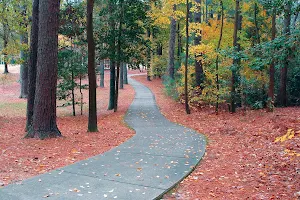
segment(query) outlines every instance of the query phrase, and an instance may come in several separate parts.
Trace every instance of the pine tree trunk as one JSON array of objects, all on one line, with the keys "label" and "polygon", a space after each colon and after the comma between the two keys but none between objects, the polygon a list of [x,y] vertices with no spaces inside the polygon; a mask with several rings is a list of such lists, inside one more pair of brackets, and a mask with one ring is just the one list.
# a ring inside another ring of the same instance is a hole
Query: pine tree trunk
[{"label": "pine tree trunk", "polygon": [[189,96],[188,87],[188,68],[189,50],[189,11],[190,13],[189,4],[189,0],[186,0],[186,7],[187,11],[186,16],[186,48],[185,65],[185,82],[184,86],[185,90],[185,105],[186,113],[189,114],[190,114],[189,101],[188,94]]},{"label": "pine tree trunk", "polygon": [[37,69],[36,90],[34,104],[34,108],[33,121],[32,126],[28,132],[27,137],[33,137],[43,139],[47,138],[51,138],[61,136],[61,134],[57,127],[56,118],[56,100],[58,57],[58,36],[59,18],[59,14],[60,2],[51,0],[40,0],[39,5],[39,29],[38,38],[39,36],[38,47],[37,62],[38,64]]},{"label": "pine tree trunk", "polygon": [[100,65],[100,88],[104,88],[104,77],[105,73],[104,68],[104,62],[105,61],[101,60]]},{"label": "pine tree trunk", "polygon": [[[168,74],[171,79],[174,79],[175,67],[174,65],[175,61],[175,52],[176,34],[176,20],[173,15],[171,18],[170,36],[169,43],[169,59]],[[176,10],[176,5],[173,5],[173,12],[177,11]]]},{"label": "pine tree trunk", "polygon": [[[21,87],[20,98],[27,98],[28,94],[28,53],[24,50],[22,49],[20,53],[20,56],[23,61],[23,62],[20,67],[20,79]],[[22,34],[20,37],[20,42],[24,45],[28,45],[28,35],[26,34]]]},{"label": "pine tree trunk", "polygon": [[93,33],[93,14],[94,0],[88,0],[87,5],[87,30],[88,50],[88,68],[89,88],[89,109],[88,128],[88,132],[98,132],[97,123],[97,119],[96,88],[96,83],[95,62],[95,45]]},{"label": "pine tree trunk", "polygon": [[181,39],[180,28],[180,24],[178,21],[177,26],[177,57],[179,65],[181,65],[181,58],[182,46],[181,41],[182,43]]},{"label": "pine tree trunk", "polygon": [[208,0],[205,0],[205,22],[208,23]]},{"label": "pine tree trunk", "polygon": [[[3,24],[3,48],[6,49],[8,45],[8,29],[7,24]],[[8,68],[7,58],[7,54],[8,53],[4,52],[4,72],[2,73],[6,74],[9,73]]]},{"label": "pine tree trunk", "polygon": [[75,84],[74,75],[74,71],[73,68],[71,74],[72,84],[72,88],[71,92],[72,98],[72,102],[73,116],[76,116],[75,100]]},{"label": "pine tree trunk", "polygon": [[[237,96],[236,92],[236,88],[237,70],[239,64],[239,60],[240,59],[237,58],[233,59],[233,66],[231,70],[232,75],[231,78],[231,104],[230,108],[232,113],[236,112],[236,96]],[[235,17],[234,29],[233,38],[233,46],[235,49],[235,51],[236,53],[240,51],[240,46],[238,43],[238,29],[239,31],[241,17],[240,16],[240,0],[236,0]]]},{"label": "pine tree trunk", "polygon": [[119,1],[120,9],[119,24],[118,35],[117,52],[117,67],[116,82],[115,95],[115,99],[114,112],[117,112],[118,106],[119,88],[120,71],[121,65],[121,46],[122,31],[123,21],[123,0],[121,0]]},{"label": "pine tree trunk", "polygon": [[119,84],[120,74],[120,70],[121,64],[119,60],[117,63],[117,68],[116,79],[115,77],[116,82],[115,87],[116,85],[115,92],[115,97],[114,108],[114,112],[117,112],[118,106],[119,89]]},{"label": "pine tree trunk", "polygon": [[124,63],[124,79],[123,77],[124,81],[124,84],[128,84],[128,75],[127,64]]},{"label": "pine tree trunk", "polygon": [[111,35],[109,43],[109,47],[110,63],[110,94],[109,101],[108,110],[112,110],[114,109],[115,101],[115,78],[116,74],[115,67],[116,63],[115,62],[115,52],[116,48],[115,43],[115,22],[113,18],[114,16],[114,6],[112,0],[109,0],[109,10],[110,14],[109,18],[109,25],[111,30]]},{"label": "pine tree trunk", "polygon": [[[269,82],[268,99],[268,105],[267,105],[269,113],[270,112],[272,112],[274,107],[274,94],[275,76],[275,62],[273,59],[269,69]],[[274,40],[276,36],[276,9],[274,8],[272,16],[272,40]]]},{"label": "pine tree trunk", "polygon": [[82,116],[83,114],[83,99],[82,84],[82,77],[81,74],[79,78],[80,82],[79,85],[80,99],[80,112]]},{"label": "pine tree trunk", "polygon": [[[147,59],[146,57],[147,61],[146,63],[147,67],[147,80],[150,81],[151,81],[151,48],[149,47],[148,46],[146,51],[147,57]],[[147,30],[147,36],[150,41],[151,41],[151,31],[149,27]]]},{"label": "pine tree trunk", "polygon": [[[218,52],[216,60],[216,81],[217,91],[216,108],[216,114],[218,114],[219,110],[219,94],[220,90],[219,75],[219,52]],[[221,22],[220,35],[217,48],[217,51],[221,50],[220,49],[223,36],[224,22],[224,9],[223,2],[224,1],[220,0],[221,12]]]},{"label": "pine tree trunk", "polygon": [[124,89],[124,63],[121,63],[120,72],[120,89]]},{"label": "pine tree trunk", "polygon": [[[202,61],[197,58],[203,55],[196,55],[195,58],[195,68],[196,82],[196,86],[201,87],[202,87],[201,84],[203,83],[204,79],[204,75]],[[194,13],[194,17],[195,23],[201,23],[201,6],[199,9],[200,11]],[[201,43],[201,35],[196,35],[194,41],[194,45],[200,45]],[[201,0],[195,0],[196,3],[201,5]]]},{"label": "pine tree trunk", "polygon": [[30,52],[28,66],[28,89],[27,104],[26,125],[26,131],[28,131],[30,126],[32,125],[32,121],[34,110],[34,102],[36,86],[37,61],[38,40],[38,34],[39,26],[38,28],[39,20],[39,0],[35,0],[33,1],[32,10],[32,22],[31,26],[30,43]]},{"label": "pine tree trunk", "polygon": [[254,5],[254,18],[255,26],[255,30],[256,44],[260,44],[260,40],[259,27],[257,17],[258,11],[259,13],[258,7],[256,2]]},{"label": "pine tree trunk", "polygon": [[[285,59],[283,62],[283,66],[281,69],[280,85],[279,100],[279,104],[282,106],[286,107],[288,102],[287,97],[287,74],[289,63],[289,49],[287,49],[286,52]],[[284,26],[284,32],[286,35],[286,39],[287,37],[287,40],[290,35],[291,16],[291,4],[289,1],[285,7]]]},{"label": "pine tree trunk", "polygon": [[[23,62],[20,67],[20,81],[21,89],[19,98],[27,98],[28,92],[28,51],[22,48],[20,52],[20,58],[21,58]],[[23,30],[20,36],[20,43],[26,46],[28,46],[28,38],[27,25],[25,22],[21,22],[20,26],[25,29]],[[22,17],[25,18],[26,18],[26,6],[21,6],[22,12]]]}]

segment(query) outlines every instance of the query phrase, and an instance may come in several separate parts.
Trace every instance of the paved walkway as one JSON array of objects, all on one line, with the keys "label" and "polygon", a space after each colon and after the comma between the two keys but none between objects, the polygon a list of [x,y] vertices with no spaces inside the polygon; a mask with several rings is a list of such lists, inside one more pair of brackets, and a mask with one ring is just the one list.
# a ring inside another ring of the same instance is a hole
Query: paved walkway
[{"label": "paved walkway", "polygon": [[155,102],[154,96],[148,88],[136,81],[129,79],[130,83],[134,88],[136,92],[135,98],[126,115],[125,120],[128,125],[136,130],[136,135],[125,143],[105,153],[50,172],[46,174],[40,175],[24,181],[20,184],[13,184],[0,189],[0,200],[35,200],[44,199],[75,200],[79,199],[86,200],[114,199],[131,200],[159,199],[166,192],[190,173],[199,162],[204,154],[206,142],[204,136],[199,134],[192,130],[170,122],[161,114]]}]

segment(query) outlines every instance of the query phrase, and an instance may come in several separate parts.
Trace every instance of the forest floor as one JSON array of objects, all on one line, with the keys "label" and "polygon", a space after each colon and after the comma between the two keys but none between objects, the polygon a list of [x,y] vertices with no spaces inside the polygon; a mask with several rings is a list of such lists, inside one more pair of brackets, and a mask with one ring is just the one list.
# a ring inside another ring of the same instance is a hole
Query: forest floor
[{"label": "forest floor", "polygon": [[[146,76],[137,76],[133,78],[149,87],[155,95],[159,107],[164,116],[171,121],[196,130],[201,133],[207,136],[208,143],[206,155],[191,175],[186,178],[174,189],[163,197],[167,200],[179,199],[184,200],[199,200],[220,199],[224,200],[245,199],[283,199],[287,200],[300,199],[300,107],[278,108],[272,113],[267,112],[264,110],[249,110],[245,113],[239,111],[235,114],[231,114],[226,111],[221,111],[218,116],[214,112],[214,108],[202,108],[198,110],[192,110],[192,115],[186,115],[184,105],[181,104],[166,96],[164,92],[161,79],[155,79],[150,82],[146,81]],[[274,142],[280,136],[283,142]],[[292,129],[288,134],[288,129]],[[282,137],[284,134],[286,138]]]},{"label": "forest floor", "polygon": [[[19,97],[20,86],[18,82],[19,76],[19,70],[17,66],[10,66],[8,75],[0,74],[0,138],[0,186],[20,181],[25,179],[57,168],[62,167],[87,158],[107,151],[119,145],[134,135],[134,131],[128,128],[123,121],[123,117],[133,100],[135,92],[133,88],[129,85],[124,86],[125,89],[120,91],[118,112],[109,111],[107,110],[109,94],[109,72],[105,76],[105,88],[97,88],[98,127],[99,133],[87,133],[88,107],[88,90],[83,90],[84,96],[83,116],[80,115],[80,106],[76,105],[76,110],[77,116],[72,116],[72,110],[71,106],[65,107],[57,107],[58,121],[57,119],[58,126],[64,137],[53,139],[40,140],[34,139],[23,139],[25,132],[26,100],[17,98]],[[58,105],[63,105],[64,101],[58,101]],[[80,96],[77,94],[78,102]]]}]

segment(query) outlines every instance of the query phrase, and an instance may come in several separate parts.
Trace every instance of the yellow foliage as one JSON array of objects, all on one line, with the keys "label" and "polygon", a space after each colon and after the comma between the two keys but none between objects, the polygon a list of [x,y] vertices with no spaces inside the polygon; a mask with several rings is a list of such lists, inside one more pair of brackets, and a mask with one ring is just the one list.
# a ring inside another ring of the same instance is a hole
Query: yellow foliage
[{"label": "yellow foliage", "polygon": [[242,12],[246,12],[250,10],[251,8],[251,4],[246,2],[244,2],[242,6],[242,10],[241,8]]},{"label": "yellow foliage", "polygon": [[153,22],[153,24],[162,28],[168,28],[170,24],[170,21],[171,17],[178,19],[183,18],[185,15],[185,13],[179,10],[176,10],[174,13],[173,6],[173,5],[177,5],[186,2],[183,0],[163,0],[162,2],[162,6],[160,7],[155,6],[153,2],[151,5],[151,10],[148,14],[148,16],[152,18]]}]

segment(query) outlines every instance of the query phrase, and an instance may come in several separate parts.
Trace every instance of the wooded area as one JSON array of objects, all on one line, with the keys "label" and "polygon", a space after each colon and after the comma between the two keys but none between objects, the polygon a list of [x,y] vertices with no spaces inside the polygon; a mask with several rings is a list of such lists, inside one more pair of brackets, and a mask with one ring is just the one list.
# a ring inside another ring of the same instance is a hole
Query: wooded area
[{"label": "wooded area", "polygon": [[[274,137],[281,141],[279,134],[284,134],[285,141],[299,136],[299,116],[282,117],[299,112],[300,98],[300,1],[294,0],[105,0],[0,0],[0,52],[3,71],[0,80],[4,95],[0,111],[15,113],[14,108],[1,109],[13,98],[20,98],[26,110],[20,118],[24,128],[17,128],[25,139],[35,138],[39,139],[62,138],[65,134],[72,138],[66,127],[68,123],[59,127],[57,113],[60,108],[65,108],[77,123],[88,132],[111,133],[122,126],[124,115],[133,97],[133,90],[128,84],[128,75],[145,71],[145,75],[135,79],[144,79],[146,85],[158,95],[159,106],[169,119],[191,127],[198,131],[209,132],[209,137],[222,141],[227,138],[215,136],[215,132],[231,132],[226,126],[241,128],[238,124],[249,113],[249,124],[262,114],[262,120],[277,127],[268,129]],[[293,143],[287,154],[299,157],[298,144]],[[16,81],[15,73],[10,72],[19,66],[18,89],[11,83]],[[264,124],[256,122],[244,133],[252,137],[250,129],[258,131],[254,126]],[[105,124],[103,119],[108,116],[109,120],[115,120],[116,127],[109,121]],[[287,126],[275,120],[281,117],[286,121]],[[76,121],[79,114],[82,120],[86,118],[86,124]],[[239,138],[234,134],[242,130],[234,130],[233,139]],[[178,106],[178,102],[184,106],[185,112]],[[232,123],[222,119],[222,117],[232,120]],[[211,127],[221,127],[214,132]],[[166,104],[175,105],[171,110]],[[217,122],[224,121],[223,128]],[[260,114],[252,114],[257,109]],[[19,121],[14,117],[14,124]],[[191,121],[186,117],[191,115]]]},{"label": "wooded area", "polygon": [[[296,106],[300,103],[299,48],[299,2],[290,0],[258,0],[254,1],[194,0],[150,1],[146,2],[137,0],[131,1],[118,0],[104,1],[67,1],[57,2],[36,0],[31,4],[29,0],[15,1],[1,0],[2,53],[5,57],[5,73],[9,73],[8,63],[17,57],[14,61],[21,64],[20,82],[21,86],[20,98],[28,98],[26,137],[53,137],[61,136],[56,126],[56,98],[70,100],[73,107],[73,115],[75,115],[75,88],[84,89],[78,82],[88,75],[89,81],[89,131],[97,131],[96,84],[96,72],[105,58],[110,60],[110,99],[109,110],[117,111],[119,90],[123,84],[123,66],[126,64],[132,68],[147,67],[148,81],[153,77],[163,77],[166,91],[176,99],[186,103],[186,113],[190,113],[190,107],[195,108],[208,105],[215,107],[216,114],[221,109],[234,113],[238,108],[247,109],[258,109],[267,108],[271,112],[275,106]],[[60,12],[60,19],[52,17]],[[50,12],[42,7],[53,8]]]}]

